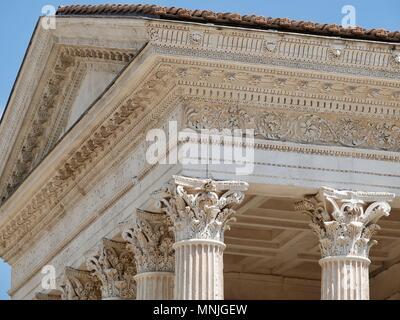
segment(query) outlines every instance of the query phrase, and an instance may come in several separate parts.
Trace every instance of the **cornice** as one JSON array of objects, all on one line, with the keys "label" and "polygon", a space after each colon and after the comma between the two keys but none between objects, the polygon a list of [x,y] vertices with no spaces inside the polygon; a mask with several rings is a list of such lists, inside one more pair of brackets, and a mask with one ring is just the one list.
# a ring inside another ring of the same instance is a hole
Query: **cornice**
[{"label": "cornice", "polygon": [[183,50],[188,55],[232,61],[240,60],[258,64],[265,64],[304,69],[312,69],[344,73],[369,77],[377,77],[399,79],[400,64],[396,59],[400,50],[400,46],[337,38],[295,34],[274,31],[248,30],[208,25],[207,26],[185,23],[150,21],[147,23],[150,40],[163,51],[179,52]]},{"label": "cornice", "polygon": [[4,229],[7,233],[2,235],[2,248],[9,247],[8,244],[13,242],[26,234],[32,226],[33,221],[37,221],[42,219],[44,214],[48,214],[50,208],[57,204],[59,197],[69,189],[72,182],[85,172],[88,168],[88,164],[95,161],[99,156],[105,152],[109,152],[113,141],[117,141],[119,137],[123,134],[124,127],[132,125],[140,120],[139,116],[148,111],[147,107],[150,101],[156,103],[157,99],[150,99],[149,97],[159,96],[162,97],[161,90],[167,93],[172,84],[171,75],[168,70],[161,67],[153,66],[152,73],[155,79],[146,81],[135,90],[128,95],[132,98],[124,98],[117,106],[112,108],[111,113],[97,125],[91,129],[91,133],[83,138],[83,143],[73,151],[69,152],[66,160],[62,161],[61,165],[55,165],[55,174],[47,181],[27,204],[19,216],[7,223]]},{"label": "cornice", "polygon": [[[13,168],[9,170],[9,175],[3,175],[2,179],[3,189],[1,197],[2,203],[10,196],[41,160],[45,156],[44,149],[50,149],[51,145],[46,148],[47,142],[52,140],[52,135],[56,134],[58,130],[54,131],[54,126],[57,119],[56,115],[59,109],[68,110],[70,106],[66,101],[71,101],[71,95],[75,96],[79,85],[73,85],[73,90],[68,92],[68,87],[72,85],[73,78],[80,64],[79,59],[85,59],[84,63],[97,60],[104,61],[112,61],[124,64],[128,63],[133,57],[134,53],[130,51],[106,49],[56,46],[55,62],[45,76],[46,82],[42,92],[35,94],[40,96],[32,107],[31,117],[26,127],[31,130],[26,131],[23,136],[19,138],[19,143],[15,145],[9,160]],[[83,79],[78,77],[77,81],[81,81]]]}]

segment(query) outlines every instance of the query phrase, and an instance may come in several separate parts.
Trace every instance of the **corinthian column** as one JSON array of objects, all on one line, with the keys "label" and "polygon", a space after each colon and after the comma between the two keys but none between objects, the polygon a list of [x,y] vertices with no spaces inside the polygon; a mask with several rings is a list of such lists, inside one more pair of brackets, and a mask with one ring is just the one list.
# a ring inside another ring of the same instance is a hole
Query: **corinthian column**
[{"label": "corinthian column", "polygon": [[133,260],[133,255],[126,247],[126,243],[118,242],[107,239],[103,239],[100,247],[97,253],[87,259],[87,267],[89,271],[101,281],[101,295],[103,300],[112,300],[135,299],[136,293],[136,285],[134,279],[136,272],[135,264]]},{"label": "corinthian column", "polygon": [[163,213],[152,213],[140,210],[136,210],[136,222],[133,227],[124,231],[122,235],[124,240],[128,242],[127,248],[133,252],[135,258],[137,270],[137,274],[135,278],[137,285],[137,300],[173,300],[174,276],[174,251],[172,246],[174,241],[174,237],[171,231],[171,226],[168,222],[167,216]]},{"label": "corinthian column", "polygon": [[60,286],[63,290],[62,299],[65,300],[101,300],[101,289],[100,291],[101,284],[99,280],[95,277],[88,271],[76,269],[69,267],[65,268],[63,285]]},{"label": "corinthian column", "polygon": [[160,204],[172,221],[176,240],[174,244],[175,252],[175,287],[174,298],[181,300],[222,300],[224,296],[223,279],[223,252],[225,248],[224,239],[224,231],[229,228],[229,224],[234,220],[233,216],[235,212],[233,208],[242,202],[244,196],[243,192],[247,190],[248,184],[244,182],[226,181],[215,181],[207,179],[198,179],[179,176],[174,176],[174,180],[169,186],[158,192],[158,196],[161,200]]},{"label": "corinthian column", "polygon": [[322,300],[369,300],[369,253],[371,246],[377,243],[372,237],[379,227],[376,223],[383,216],[389,216],[390,207],[387,201],[392,201],[395,195],[387,193],[339,191],[328,188],[321,188],[318,194],[309,197],[295,204],[295,209],[303,212],[311,217],[310,225],[314,232],[319,238],[320,248],[322,257],[319,263],[322,268],[322,275],[321,279],[322,285],[321,296]]}]

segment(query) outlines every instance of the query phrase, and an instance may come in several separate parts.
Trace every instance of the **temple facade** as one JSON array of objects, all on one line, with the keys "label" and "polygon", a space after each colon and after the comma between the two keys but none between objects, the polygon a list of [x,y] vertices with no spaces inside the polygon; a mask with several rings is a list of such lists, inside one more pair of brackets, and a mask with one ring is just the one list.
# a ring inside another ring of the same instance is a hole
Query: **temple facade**
[{"label": "temple facade", "polygon": [[[71,300],[155,299],[159,300],[288,299],[360,300],[400,298],[400,33],[276,19],[151,6],[127,5],[69,6],[59,8],[55,17],[40,17],[0,124],[0,256],[12,267],[12,282],[9,294],[12,299]],[[54,19],[55,25],[48,24],[46,19]]]}]

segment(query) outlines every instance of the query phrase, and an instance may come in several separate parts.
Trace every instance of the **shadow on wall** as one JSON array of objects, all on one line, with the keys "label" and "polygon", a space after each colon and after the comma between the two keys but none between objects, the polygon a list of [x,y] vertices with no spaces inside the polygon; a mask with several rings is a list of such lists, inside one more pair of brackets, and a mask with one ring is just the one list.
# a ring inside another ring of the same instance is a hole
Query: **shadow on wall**
[{"label": "shadow on wall", "polygon": [[0,300],[8,300],[9,298],[7,291],[9,290],[10,286],[10,282],[11,270],[9,265],[4,262],[0,258]]}]

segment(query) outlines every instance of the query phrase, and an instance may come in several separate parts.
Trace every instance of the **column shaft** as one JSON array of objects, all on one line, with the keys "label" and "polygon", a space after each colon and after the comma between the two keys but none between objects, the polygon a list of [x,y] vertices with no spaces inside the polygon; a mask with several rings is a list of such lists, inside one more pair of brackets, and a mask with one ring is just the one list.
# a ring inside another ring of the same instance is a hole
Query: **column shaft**
[{"label": "column shaft", "polygon": [[369,259],[353,257],[331,257],[321,259],[320,264],[322,268],[321,289],[321,300],[369,300]]},{"label": "column shaft", "polygon": [[225,246],[222,242],[209,240],[184,240],[173,245],[176,251],[175,295],[175,299],[180,300],[223,300],[224,296],[223,273],[223,253]]},{"label": "column shaft", "polygon": [[317,194],[306,196],[304,200],[295,203],[295,209],[308,215],[311,219],[310,226],[319,239],[319,244],[322,258],[320,264],[322,268],[321,289],[321,300],[369,300],[369,254],[371,247],[378,242],[372,239],[373,235],[380,229],[377,223],[380,218],[389,216],[391,208],[388,202],[394,200],[395,194],[380,192],[368,192],[345,190],[337,190],[322,186]]},{"label": "column shaft", "polygon": [[174,284],[174,273],[170,272],[148,272],[136,275],[135,278],[137,285],[137,300],[173,300]]},{"label": "column shaft", "polygon": [[174,176],[174,180],[154,194],[160,200],[159,207],[166,212],[172,223],[175,236],[175,242],[173,246],[175,250],[175,291],[174,298],[178,300],[224,300],[223,270],[224,232],[229,229],[230,224],[234,221],[235,208],[244,200],[244,193],[248,188],[248,183],[237,181],[218,181],[179,176]]},{"label": "column shaft", "polygon": [[172,246],[174,241],[174,236],[170,228],[167,217],[164,213],[154,213],[136,209],[136,220],[133,226],[126,229],[122,234],[123,239],[128,242],[127,248],[134,254],[138,273],[135,277],[137,288],[137,300],[173,300],[174,276],[174,251]]}]

